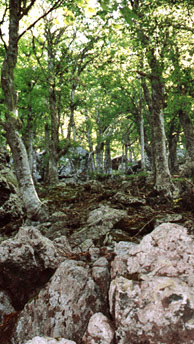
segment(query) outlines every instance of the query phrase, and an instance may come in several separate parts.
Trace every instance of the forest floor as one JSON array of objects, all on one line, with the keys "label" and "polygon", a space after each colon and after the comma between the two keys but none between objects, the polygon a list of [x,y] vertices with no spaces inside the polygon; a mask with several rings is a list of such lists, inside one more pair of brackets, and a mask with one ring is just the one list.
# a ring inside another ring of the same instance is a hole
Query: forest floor
[{"label": "forest floor", "polygon": [[[83,233],[82,229],[85,227],[87,233],[87,228],[88,219],[91,213],[100,207],[104,206],[111,210],[108,216],[114,216],[114,208],[118,215],[120,209],[122,214],[126,214],[113,224],[115,225],[110,228],[111,233],[116,234],[112,236],[113,242],[128,241],[138,243],[147,234],[151,232],[160,224],[166,222],[172,222],[183,226],[187,228],[190,235],[194,235],[194,183],[189,179],[181,178],[174,176],[173,181],[178,191],[177,198],[169,202],[154,190],[152,176],[135,176],[117,176],[106,178],[98,178],[98,180],[91,180],[76,182],[69,182],[66,180],[61,180],[56,186],[51,186],[40,184],[36,186],[39,196],[43,202],[45,202],[49,210],[48,223],[41,224],[36,224],[43,234],[49,238],[54,239],[62,235],[66,235],[70,242],[72,249],[74,249],[72,243],[76,233]],[[25,217],[14,224],[9,223],[0,230],[9,238],[14,236],[17,232],[20,226],[25,223]],[[9,324],[5,321],[0,327],[0,337],[4,338],[8,338],[14,323],[17,319],[17,313],[13,313],[13,319],[9,317]],[[98,240],[92,240],[96,247],[102,247],[101,253],[112,260],[113,256],[112,251],[103,250],[104,246],[109,246],[104,241],[104,236],[97,236]],[[87,251],[82,250],[83,255],[66,256],[71,259],[87,259],[86,255]],[[9,340],[3,341],[10,344]],[[95,231],[100,227],[96,226]]]},{"label": "forest floor", "polygon": [[174,222],[187,228],[190,234],[194,234],[194,185],[191,180],[174,176],[173,181],[178,191],[179,189],[178,197],[168,203],[160,194],[153,190],[153,181],[152,177],[134,175],[125,177],[121,176],[117,176],[106,178],[101,178],[78,183],[66,183],[65,180],[54,186],[39,185],[38,190],[39,197],[47,204],[50,213],[58,212],[59,217],[66,219],[56,223],[54,233],[43,233],[52,239],[60,235],[64,235],[71,236],[72,234],[85,226],[89,213],[97,208],[101,205],[107,205],[112,208],[119,209],[127,211],[127,215],[116,223],[114,227],[121,231],[114,239],[114,241],[139,241],[145,235],[149,233],[158,225],[164,222]]}]

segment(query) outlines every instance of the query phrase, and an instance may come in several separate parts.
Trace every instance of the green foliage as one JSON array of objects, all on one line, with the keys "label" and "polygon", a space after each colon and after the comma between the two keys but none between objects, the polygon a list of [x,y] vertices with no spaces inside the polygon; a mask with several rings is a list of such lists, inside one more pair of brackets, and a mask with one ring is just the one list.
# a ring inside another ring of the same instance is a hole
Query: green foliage
[{"label": "green foliage", "polygon": [[120,11],[128,24],[131,26],[133,26],[135,24],[134,19],[138,19],[138,17],[134,11],[128,7],[124,6],[126,7],[120,8]]},{"label": "green foliage", "polygon": [[[178,112],[183,109],[192,117],[194,105],[193,79],[194,81],[193,34],[190,26],[191,22],[193,0],[170,0],[118,1],[102,0],[97,3],[96,8],[91,7],[87,0],[78,0],[62,2],[60,9],[53,12],[50,20],[45,18],[33,30],[28,32],[19,42],[18,59],[17,67],[15,71],[15,85],[18,92],[18,102],[19,116],[23,124],[21,133],[24,137],[28,127],[29,111],[33,117],[34,147],[45,150],[45,123],[51,128],[53,114],[49,106],[49,91],[54,87],[55,108],[57,121],[60,131],[58,147],[59,151],[66,145],[66,136],[72,108],[74,112],[75,129],[83,147],[89,149],[87,130],[90,132],[92,149],[95,150],[96,145],[109,140],[112,152],[121,152],[123,143],[135,149],[136,155],[140,154],[139,134],[140,130],[140,113],[144,116],[144,128],[147,144],[151,142],[151,116],[148,98],[152,101],[152,86],[153,80],[160,80],[164,87],[164,109],[167,132],[170,123],[175,119],[175,129],[178,129]],[[6,109],[0,94],[0,119],[4,121]],[[0,65],[5,55],[4,44],[0,44]],[[71,145],[75,147],[80,146],[79,139],[75,142],[71,134]],[[143,86],[143,80],[146,85],[149,97],[146,98]],[[72,101],[72,89],[75,95]],[[3,9],[4,1],[0,5]]]}]

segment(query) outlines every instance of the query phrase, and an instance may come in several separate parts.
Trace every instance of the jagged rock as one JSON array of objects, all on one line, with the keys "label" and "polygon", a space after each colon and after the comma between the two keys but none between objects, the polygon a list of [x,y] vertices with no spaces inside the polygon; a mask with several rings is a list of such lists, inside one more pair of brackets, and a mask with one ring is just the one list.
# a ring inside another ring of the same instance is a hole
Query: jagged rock
[{"label": "jagged rock", "polygon": [[102,296],[99,288],[91,277],[89,270],[84,262],[69,260],[67,260],[61,263],[51,280],[44,289],[41,290],[38,296],[25,305],[24,309],[20,314],[12,340],[12,344],[18,344],[36,336],[49,336],[55,338],[66,338],[80,342],[80,338],[84,335],[90,318],[95,312],[103,312],[105,315],[107,311],[107,304],[104,304]]},{"label": "jagged rock", "polygon": [[103,224],[105,226],[110,229],[111,228],[113,227],[115,223],[119,221],[120,219],[121,218],[126,215],[126,211],[123,211],[119,209],[112,208],[107,205],[100,205],[100,207],[90,212],[88,218],[87,222],[90,227],[101,225]]},{"label": "jagged rock", "polygon": [[20,218],[23,214],[23,204],[18,192],[17,185],[17,181],[15,176],[11,168],[8,163],[8,154],[6,150],[0,147],[0,228],[12,221],[15,221]]},{"label": "jagged rock", "polygon": [[104,300],[107,300],[109,285],[110,287],[110,279],[109,264],[106,258],[105,257],[101,257],[93,264],[92,271],[92,277],[99,287],[101,291],[103,296],[104,296]]},{"label": "jagged rock", "polygon": [[121,241],[117,243],[115,243],[114,253],[115,251],[116,256],[123,256],[128,255],[129,250],[134,247],[136,247],[137,244],[136,244],[132,242]]},{"label": "jagged rock", "polygon": [[59,160],[61,165],[58,171],[59,177],[60,178],[79,177],[80,174],[87,171],[88,157],[88,152],[84,149],[81,147],[73,147],[75,148],[70,148],[67,155],[69,157],[63,157]]},{"label": "jagged rock", "polygon": [[0,322],[1,324],[4,320],[4,317],[13,312],[15,312],[15,310],[12,305],[11,302],[9,295],[4,291],[2,291],[4,290],[0,291]]},{"label": "jagged rock", "polygon": [[41,337],[37,336],[33,338],[33,339],[26,342],[23,344],[77,344],[73,341],[62,338],[62,339],[47,338],[49,337]]},{"label": "jagged rock", "polygon": [[194,180],[194,161],[190,159],[192,158],[187,157],[186,162],[182,165],[179,167],[179,172],[182,177],[193,178]]},{"label": "jagged rock", "polygon": [[129,257],[129,253],[132,248],[137,246],[137,244],[130,242],[126,242],[122,241],[118,243],[115,243],[115,247],[114,250],[116,256],[111,265],[111,279],[115,279],[117,277],[121,275],[123,276],[127,276],[128,275],[127,262]]},{"label": "jagged rock", "polygon": [[162,215],[157,216],[155,220],[155,227],[157,227],[161,224],[166,222],[170,222],[175,223],[182,221],[183,217],[181,214],[167,214],[164,216],[160,216]]},{"label": "jagged rock", "polygon": [[109,319],[101,313],[100,312],[95,314],[90,318],[90,319],[87,330],[83,338],[83,344],[113,344],[114,342],[114,329],[113,325]]},{"label": "jagged rock", "polygon": [[127,216],[127,211],[118,209],[112,208],[107,205],[106,205],[101,204],[98,208],[93,210],[89,213],[87,222],[87,226],[78,231],[73,233],[69,239],[70,243],[79,244],[83,242],[88,239],[91,239],[96,241],[104,238],[105,239],[106,234],[111,230],[118,221]]},{"label": "jagged rock", "polygon": [[118,202],[124,205],[129,206],[139,206],[144,205],[146,204],[146,200],[142,198],[135,197],[129,196],[131,195],[126,195],[126,194],[119,191],[112,197],[112,199],[114,202]]},{"label": "jagged rock", "polygon": [[58,170],[58,174],[60,179],[63,178],[67,178],[72,177],[75,173],[76,172],[74,167],[71,161],[67,158],[64,159],[64,164],[60,166]]},{"label": "jagged rock", "polygon": [[157,343],[168,344],[173,343],[180,344],[185,343],[190,344],[194,344],[194,279],[193,275],[194,257],[194,238],[188,235],[186,229],[179,225],[167,223],[159,226],[150,234],[144,237],[139,245],[129,245],[128,253],[117,250],[118,255],[115,259],[112,268],[112,280],[109,292],[110,310],[112,315],[115,320],[116,332],[116,343],[121,344],[131,344],[140,343],[159,344]]},{"label": "jagged rock", "polygon": [[61,261],[65,259],[63,254],[61,254],[56,245],[52,241],[41,235],[39,231],[33,227],[22,226],[14,238],[3,241],[0,246],[0,287],[8,292],[15,308],[17,309],[21,309],[31,296],[42,286],[47,282],[58,266]]}]

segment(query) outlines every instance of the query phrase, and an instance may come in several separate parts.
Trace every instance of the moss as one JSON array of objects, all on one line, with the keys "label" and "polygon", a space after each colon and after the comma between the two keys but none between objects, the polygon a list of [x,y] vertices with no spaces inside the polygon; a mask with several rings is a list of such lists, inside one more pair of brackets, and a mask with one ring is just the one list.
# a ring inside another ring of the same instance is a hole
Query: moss
[{"label": "moss", "polygon": [[172,177],[172,181],[175,182],[184,182],[190,180],[188,178],[182,177]]},{"label": "moss", "polygon": [[16,177],[12,171],[9,171],[9,172],[6,177],[7,181],[12,184],[16,187],[18,186],[17,178]]}]

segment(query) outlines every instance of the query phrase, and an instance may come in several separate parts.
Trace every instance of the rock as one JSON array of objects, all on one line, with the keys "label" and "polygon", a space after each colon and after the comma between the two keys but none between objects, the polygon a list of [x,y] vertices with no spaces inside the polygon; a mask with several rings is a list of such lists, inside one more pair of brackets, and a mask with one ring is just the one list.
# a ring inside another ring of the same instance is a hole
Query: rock
[{"label": "rock", "polygon": [[97,284],[101,290],[102,294],[104,297],[105,302],[106,302],[108,294],[108,290],[110,285],[110,279],[109,264],[106,258],[105,257],[101,257],[93,264],[92,271],[92,276],[94,280]]},{"label": "rock", "polygon": [[9,166],[10,158],[9,154],[6,148],[6,147],[1,145],[0,150],[0,170],[4,169],[4,168]]},{"label": "rock", "polygon": [[90,318],[95,312],[103,312],[105,315],[107,306],[102,301],[100,290],[92,278],[88,269],[84,263],[71,260],[67,260],[62,262],[56,271],[51,280],[47,285],[35,298],[25,305],[24,309],[20,314],[12,340],[12,344],[22,343],[27,340],[36,336],[49,336],[55,338],[67,338],[75,341],[79,343],[85,332]]},{"label": "rock", "polygon": [[157,343],[168,344],[173,343],[180,344],[185,343],[190,344],[194,344],[194,279],[193,275],[194,257],[194,238],[188,235],[186,229],[176,224],[167,223],[159,226],[150,234],[144,237],[139,245],[129,245],[129,249],[121,250],[117,248],[118,255],[113,263],[112,276],[112,280],[109,292],[110,312],[115,320],[116,332],[116,343],[121,344],[131,344],[140,343],[159,344]]},{"label": "rock", "polygon": [[142,198],[134,197],[127,195],[126,194],[119,191],[112,197],[112,199],[114,202],[118,202],[124,205],[129,206],[139,206],[144,205],[146,204],[146,200]]},{"label": "rock", "polygon": [[112,166],[113,170],[117,170],[119,169],[119,165],[120,165],[126,162],[127,161],[129,160],[126,158],[126,156],[119,155],[111,159],[112,161]]},{"label": "rock", "polygon": [[118,209],[112,208],[107,205],[106,205],[101,204],[98,208],[93,210],[89,213],[87,222],[87,226],[78,231],[73,233],[69,239],[70,243],[79,245],[80,244],[87,239],[91,239],[97,241],[104,240],[106,235],[114,226],[119,220],[127,216],[127,211]]},{"label": "rock", "polygon": [[113,344],[114,342],[114,328],[110,320],[105,316],[102,313],[98,312],[100,313],[95,313],[90,319],[87,330],[83,338],[83,344]]},{"label": "rock", "polygon": [[22,226],[14,238],[3,241],[0,246],[0,287],[8,292],[14,306],[17,310],[21,309],[28,300],[42,286],[49,280],[61,261],[65,259],[63,254],[61,254],[53,242],[41,235],[39,231],[33,227]]},{"label": "rock", "polygon": [[63,157],[59,160],[61,165],[58,171],[59,177],[60,178],[79,177],[80,174],[87,171],[88,156],[88,152],[84,149],[81,147],[73,147],[75,148],[70,148],[68,152],[67,157]]},{"label": "rock", "polygon": [[11,302],[9,295],[4,291],[2,291],[4,290],[0,291],[0,323],[3,323],[4,319],[4,317],[11,313],[15,312],[15,310],[12,305]]},{"label": "rock", "polygon": [[68,158],[64,158],[66,159],[63,161],[64,164],[60,166],[59,170],[58,168],[58,174],[60,179],[64,178],[68,178],[73,176],[75,173],[75,169],[73,165],[69,159]]},{"label": "rock", "polygon": [[62,252],[64,255],[67,251],[67,253],[73,253],[70,244],[69,246],[69,242],[66,236],[61,236],[57,238],[53,241],[55,246],[56,248],[57,246],[58,252]]},{"label": "rock", "polygon": [[188,178],[192,178],[194,181],[194,161],[189,157],[187,157],[186,162],[182,165],[180,165],[179,170],[180,176]]},{"label": "rock", "polygon": [[121,219],[126,213],[126,212],[119,209],[112,208],[106,205],[100,205],[100,207],[90,212],[88,218],[87,222],[90,227],[103,224],[105,226],[110,229],[111,228],[113,227],[114,223],[115,223]]},{"label": "rock", "polygon": [[136,244],[132,242],[120,241],[121,242],[115,243],[114,253],[115,251],[116,256],[124,256],[128,254],[128,253],[131,248],[136,247]]},{"label": "rock", "polygon": [[[99,257],[100,259],[100,249],[94,246],[95,245],[90,245],[89,249],[88,250],[90,255],[90,259],[93,263],[94,262],[98,260]],[[87,241],[89,245],[89,243],[90,239],[86,240],[84,243],[86,248]]]},{"label": "rock", "polygon": [[2,227],[9,223],[9,222],[18,220],[19,219],[23,216],[23,204],[18,192],[17,185],[17,180],[11,168],[7,162],[6,161],[6,154],[5,157],[1,149],[0,152],[0,162],[5,165],[0,165],[0,227]]},{"label": "rock", "polygon": [[166,214],[165,216],[161,216],[161,215],[156,217],[155,222],[155,227],[157,227],[161,224],[166,222],[170,222],[174,223],[181,222],[183,218],[184,217],[180,214]]},{"label": "rock", "polygon": [[23,344],[77,344],[73,341],[62,338],[63,339],[57,339],[46,337],[41,337],[37,336],[33,338],[33,339],[26,342]]}]

